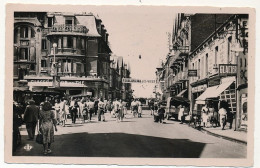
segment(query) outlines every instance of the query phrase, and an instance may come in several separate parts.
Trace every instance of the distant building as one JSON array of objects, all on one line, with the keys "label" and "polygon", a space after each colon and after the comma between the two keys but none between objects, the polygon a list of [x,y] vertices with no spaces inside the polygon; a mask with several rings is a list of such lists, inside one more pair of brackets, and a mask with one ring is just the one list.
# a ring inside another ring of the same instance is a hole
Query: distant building
[{"label": "distant building", "polygon": [[111,66],[110,73],[110,87],[109,98],[113,99],[117,98],[126,100],[130,100],[132,97],[132,91],[131,84],[129,83],[122,83],[122,79],[125,78],[130,78],[130,76],[131,72],[129,63],[125,63],[122,56],[111,56],[111,63],[110,68]]}]

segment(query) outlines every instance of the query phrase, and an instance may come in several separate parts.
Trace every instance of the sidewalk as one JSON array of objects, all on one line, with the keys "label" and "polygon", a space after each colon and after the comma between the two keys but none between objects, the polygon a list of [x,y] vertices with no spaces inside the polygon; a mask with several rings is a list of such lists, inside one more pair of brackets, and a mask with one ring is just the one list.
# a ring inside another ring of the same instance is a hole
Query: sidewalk
[{"label": "sidewalk", "polygon": [[247,144],[247,132],[243,131],[234,131],[234,129],[231,129],[227,128],[224,130],[221,129],[221,127],[211,128],[213,127],[209,128],[202,127],[201,130],[202,131],[206,132],[214,136],[221,137],[221,138],[237,142],[245,144]]}]

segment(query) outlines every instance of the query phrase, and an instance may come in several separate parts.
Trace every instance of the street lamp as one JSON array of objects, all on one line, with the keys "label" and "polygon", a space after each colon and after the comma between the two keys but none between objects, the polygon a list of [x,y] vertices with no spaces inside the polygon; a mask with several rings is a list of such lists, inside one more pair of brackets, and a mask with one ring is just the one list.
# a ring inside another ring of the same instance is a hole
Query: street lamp
[{"label": "street lamp", "polygon": [[53,48],[54,58],[54,62],[52,63],[56,64],[55,56],[56,46],[57,48],[57,43],[53,43]]}]

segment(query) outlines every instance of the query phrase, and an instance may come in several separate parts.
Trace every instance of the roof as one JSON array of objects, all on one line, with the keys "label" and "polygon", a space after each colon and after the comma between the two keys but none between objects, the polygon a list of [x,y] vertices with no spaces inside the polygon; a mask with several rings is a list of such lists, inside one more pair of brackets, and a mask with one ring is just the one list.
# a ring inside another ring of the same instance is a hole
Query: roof
[{"label": "roof", "polygon": [[75,16],[78,21],[79,21],[79,25],[81,25],[86,26],[89,30],[87,34],[88,36],[93,37],[101,37],[101,36],[98,32],[97,30],[95,16]]},{"label": "roof", "polygon": [[41,26],[41,24],[36,17],[34,18],[15,18],[14,23],[30,23],[34,25],[35,26]]}]

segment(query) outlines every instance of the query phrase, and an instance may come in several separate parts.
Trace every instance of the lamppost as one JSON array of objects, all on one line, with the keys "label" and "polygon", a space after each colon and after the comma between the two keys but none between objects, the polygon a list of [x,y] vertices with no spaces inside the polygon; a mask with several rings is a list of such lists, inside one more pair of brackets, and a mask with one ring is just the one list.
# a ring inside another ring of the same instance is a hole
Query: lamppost
[{"label": "lamppost", "polygon": [[53,51],[54,59],[51,66],[51,76],[53,76],[53,87],[56,88],[54,87],[59,87],[60,85],[60,79],[58,75],[57,74],[57,70],[56,59],[55,54],[57,53],[55,53],[57,45],[56,43],[53,43]]}]

